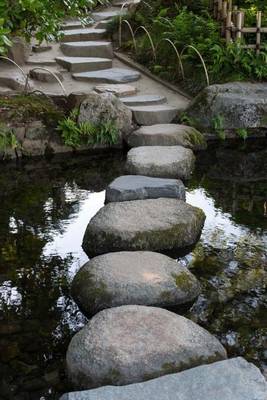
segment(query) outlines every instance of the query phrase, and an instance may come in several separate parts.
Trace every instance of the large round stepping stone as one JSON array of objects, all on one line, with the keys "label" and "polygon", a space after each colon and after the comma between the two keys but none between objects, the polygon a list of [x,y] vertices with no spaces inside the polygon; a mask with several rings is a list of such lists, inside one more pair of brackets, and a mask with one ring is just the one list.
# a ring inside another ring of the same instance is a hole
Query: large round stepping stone
[{"label": "large round stepping stone", "polygon": [[99,93],[110,93],[115,95],[118,97],[135,95],[137,92],[137,91],[136,87],[130,85],[124,84],[100,84],[95,87],[94,90]]},{"label": "large round stepping stone", "polygon": [[63,395],[59,400],[151,400],[239,400],[266,400],[267,387],[267,383],[260,371],[255,365],[247,362],[244,358],[239,357],[205,365],[200,366],[175,374],[171,374],[145,382],[122,386],[106,386],[101,388],[78,392],[74,392]]},{"label": "large round stepping stone", "polygon": [[179,110],[177,107],[166,104],[167,105],[139,106],[132,106],[130,107],[133,113],[136,123],[140,125],[150,125],[162,123],[169,123],[173,121],[177,117]]},{"label": "large round stepping stone", "polygon": [[190,302],[198,296],[200,292],[200,286],[197,280],[194,276],[187,268],[183,267],[174,260],[162,254],[151,252],[140,252],[124,252],[110,253],[93,258],[82,267],[76,275],[72,283],[72,295],[75,301],[85,315],[90,316],[103,309],[125,305],[150,305],[162,307],[172,307]]},{"label": "large round stepping stone", "polygon": [[130,150],[127,155],[126,170],[129,174],[140,175],[144,175],[153,177],[172,178],[189,179],[194,169],[195,157],[191,149],[188,149],[181,146],[145,146],[141,147],[137,147]]},{"label": "large round stepping stone", "polygon": [[154,178],[136,175],[127,175],[116,178],[106,189],[106,203],[111,202],[116,202],[136,200],[163,198],[173,198],[185,200],[185,187],[181,180],[170,179]]},{"label": "large round stepping stone", "polygon": [[85,251],[90,257],[104,253],[127,250],[127,251],[146,250],[165,252],[183,253],[186,248],[195,244],[199,237],[205,220],[205,215],[201,209],[192,206],[181,200],[160,198],[162,199],[128,201],[108,204],[99,210],[89,223],[86,230],[83,241],[83,247]]},{"label": "large round stepping stone", "polygon": [[127,142],[130,147],[149,146],[174,146],[178,145],[195,150],[201,150],[206,148],[207,144],[205,139],[203,135],[198,131],[195,128],[183,125],[175,124],[159,124],[157,125],[147,126],[143,126],[139,129],[135,131],[127,138]]},{"label": "large round stepping stone", "polygon": [[124,83],[136,81],[140,78],[140,73],[133,70],[117,68],[111,68],[105,70],[88,72],[74,73],[73,78],[79,81],[95,82],[108,83]]},{"label": "large round stepping stone", "polygon": [[74,387],[78,389],[87,389],[109,384],[116,385],[124,385],[144,381],[164,375],[188,369],[200,365],[210,363],[227,358],[225,350],[216,338],[195,323],[183,317],[163,309],[158,308],[132,305],[113,308],[102,311],[92,318],[88,324],[72,338],[67,353],[67,368],[69,377]]},{"label": "large round stepping stone", "polygon": [[121,100],[125,105],[129,106],[148,105],[152,105],[163,104],[167,102],[167,101],[166,97],[158,95],[138,95],[136,96],[131,96],[122,98]]}]

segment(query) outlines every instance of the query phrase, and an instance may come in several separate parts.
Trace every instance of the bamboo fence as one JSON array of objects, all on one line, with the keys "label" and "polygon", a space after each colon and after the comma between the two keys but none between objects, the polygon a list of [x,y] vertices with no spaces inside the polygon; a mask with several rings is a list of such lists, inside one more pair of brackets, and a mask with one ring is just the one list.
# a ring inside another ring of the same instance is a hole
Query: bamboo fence
[{"label": "bamboo fence", "polygon": [[256,15],[256,26],[252,27],[246,27],[245,22],[246,12],[239,10],[237,6],[233,6],[233,0],[213,0],[212,5],[214,18],[222,22],[222,34],[225,38],[227,43],[243,39],[245,34],[253,34],[256,36],[255,40],[255,44],[244,44],[245,48],[255,49],[258,54],[261,48],[262,42],[262,34],[267,34],[267,27],[262,27],[262,12],[258,11]]}]

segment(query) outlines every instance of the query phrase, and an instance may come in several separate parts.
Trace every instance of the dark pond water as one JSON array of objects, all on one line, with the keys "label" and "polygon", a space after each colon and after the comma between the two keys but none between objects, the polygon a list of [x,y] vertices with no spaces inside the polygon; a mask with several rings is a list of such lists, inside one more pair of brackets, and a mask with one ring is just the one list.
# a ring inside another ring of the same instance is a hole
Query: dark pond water
[{"label": "dark pond water", "polygon": [[[75,272],[87,259],[81,248],[83,234],[89,220],[103,204],[105,187],[112,179],[123,173],[124,157],[119,155],[95,157],[81,156],[75,159],[29,162],[19,167],[1,166],[0,181],[0,398],[16,400],[58,399],[60,394],[68,389],[64,374],[64,362],[66,349],[72,335],[83,326],[85,320],[69,296],[69,284]],[[195,175],[188,184],[187,193],[188,202],[203,208],[207,216],[205,227],[200,241],[192,253],[181,259],[201,280],[203,291],[197,302],[185,314],[218,336],[226,347],[230,355],[243,355],[266,371],[267,359],[267,149],[267,142],[257,143],[237,144],[234,148],[226,144],[211,148],[199,156]]]}]

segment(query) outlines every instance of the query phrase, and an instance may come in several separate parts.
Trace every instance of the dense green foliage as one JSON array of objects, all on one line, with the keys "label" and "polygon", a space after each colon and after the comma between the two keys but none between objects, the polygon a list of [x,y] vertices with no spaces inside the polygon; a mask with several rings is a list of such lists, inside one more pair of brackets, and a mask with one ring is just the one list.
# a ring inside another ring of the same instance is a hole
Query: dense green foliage
[{"label": "dense green foliage", "polygon": [[[200,52],[205,62],[211,83],[222,82],[233,80],[267,80],[267,38],[262,34],[263,43],[260,53],[257,57],[253,49],[245,49],[242,42],[235,42],[227,45],[221,35],[220,23],[213,19],[208,0],[152,0],[149,4],[143,0],[134,15],[129,15],[127,18],[135,30],[138,26],[143,25],[148,29],[156,49],[158,59],[154,60],[149,38],[140,30],[137,39],[137,49],[136,56],[138,61],[146,65],[155,73],[168,80],[182,82],[182,76],[177,57],[171,45],[164,40],[168,38],[173,42],[180,54],[186,46],[190,45]],[[197,52],[191,47],[187,47],[183,54],[182,61],[185,73],[185,87],[193,92],[197,92],[206,82],[203,66]],[[258,9],[267,10],[267,6],[264,1],[255,1],[245,0],[239,2],[239,6],[247,9],[246,13],[249,27],[256,24],[256,13]],[[134,49],[131,42],[124,41],[125,49],[133,53]],[[244,38],[255,42],[255,34]],[[111,29],[115,28],[115,20]]]},{"label": "dense green foliage", "polygon": [[94,145],[113,145],[117,143],[119,135],[118,129],[114,121],[110,121],[97,124],[88,121],[84,122],[78,122],[78,117],[79,111],[75,109],[71,112],[69,116],[59,121],[58,128],[60,132],[65,145],[70,146],[74,148],[78,148],[83,145],[87,146]]},{"label": "dense green foliage", "polygon": [[29,40],[32,35],[34,34],[38,41],[49,40],[55,38],[59,34],[61,21],[67,16],[74,17],[79,17],[86,20],[89,16],[90,10],[97,4],[106,1],[104,0],[18,0],[1,0],[0,5],[0,54],[4,52],[8,44],[7,35],[19,35],[24,37]]}]

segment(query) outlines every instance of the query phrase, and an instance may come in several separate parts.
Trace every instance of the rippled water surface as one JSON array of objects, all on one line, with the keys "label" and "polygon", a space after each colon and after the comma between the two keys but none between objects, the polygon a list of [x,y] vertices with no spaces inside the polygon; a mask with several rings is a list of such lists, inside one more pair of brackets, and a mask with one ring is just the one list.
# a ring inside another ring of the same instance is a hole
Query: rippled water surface
[{"label": "rippled water surface", "polygon": [[[104,203],[105,188],[110,181],[123,173],[124,157],[119,155],[95,157],[81,156],[75,159],[29,162],[19,167],[2,166],[0,174],[0,329],[0,399],[59,399],[59,394],[68,389],[64,374],[64,362],[66,349],[72,335],[83,326],[85,320],[69,296],[69,284],[75,272],[88,259],[81,247],[83,234],[89,220]],[[267,157],[266,142],[235,145],[219,145],[199,155],[195,174],[187,188],[187,201],[204,209],[207,216],[206,223],[200,240],[193,252],[180,260],[199,278],[202,284],[202,294],[186,315],[217,335],[226,347],[230,355],[242,355],[266,370],[267,356]]]}]

